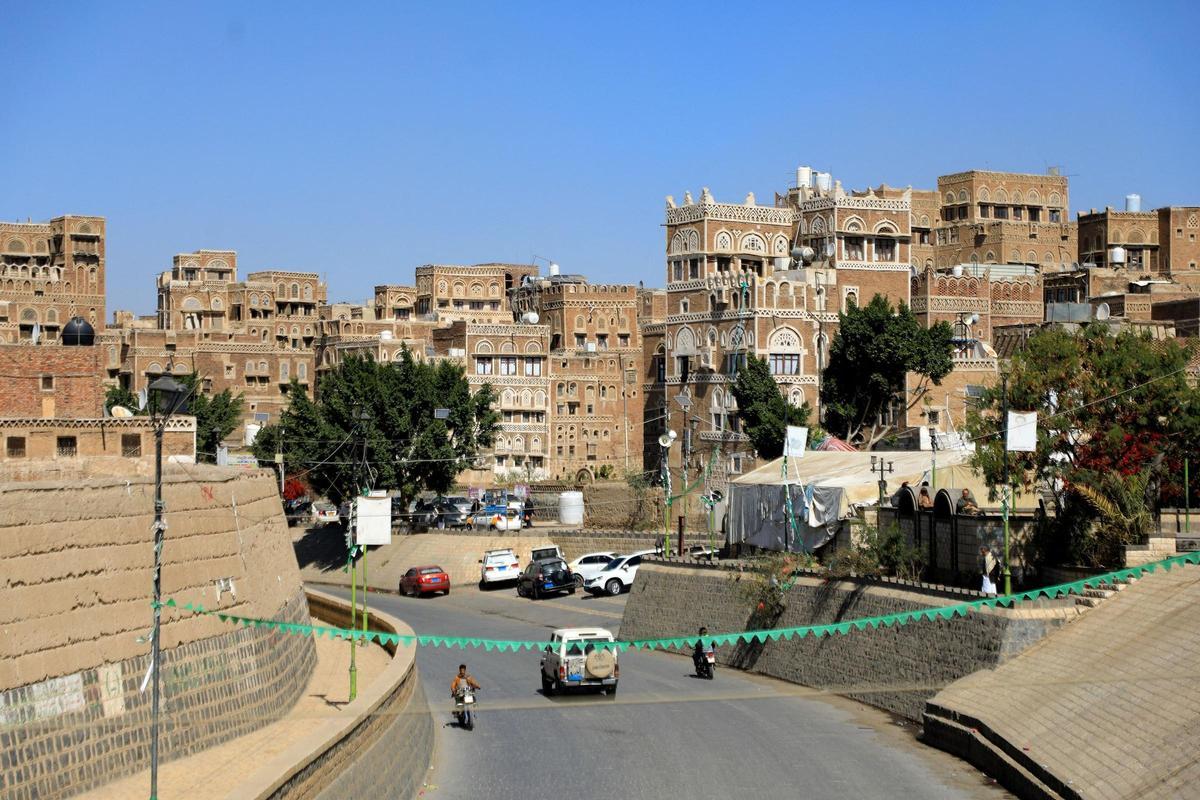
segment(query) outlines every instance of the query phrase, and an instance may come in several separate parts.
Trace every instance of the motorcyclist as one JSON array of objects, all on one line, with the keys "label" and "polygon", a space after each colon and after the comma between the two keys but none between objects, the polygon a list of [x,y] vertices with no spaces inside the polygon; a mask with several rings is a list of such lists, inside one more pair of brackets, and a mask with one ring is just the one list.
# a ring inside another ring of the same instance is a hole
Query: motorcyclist
[{"label": "motorcyclist", "polygon": [[[703,638],[699,638],[696,643],[693,654],[693,659],[697,675],[701,674],[702,663],[706,661],[706,654],[714,652],[714,647],[711,641],[704,641]],[[708,634],[707,627],[701,626],[698,632],[699,637],[706,637]]]},{"label": "motorcyclist", "polygon": [[452,681],[451,688],[451,693],[452,697],[458,697],[460,693],[469,689],[479,690],[481,687],[478,683],[468,672],[466,664],[460,664],[458,670],[457,674]]}]

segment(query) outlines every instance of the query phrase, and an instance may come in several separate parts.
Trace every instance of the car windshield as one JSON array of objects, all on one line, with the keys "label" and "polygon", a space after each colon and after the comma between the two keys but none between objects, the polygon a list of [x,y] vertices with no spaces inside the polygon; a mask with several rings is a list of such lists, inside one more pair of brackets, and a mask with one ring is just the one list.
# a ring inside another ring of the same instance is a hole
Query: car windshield
[{"label": "car windshield", "polygon": [[439,574],[443,572],[442,568],[436,567],[428,567],[420,569],[420,574],[426,575],[431,574]]},{"label": "car windshield", "polygon": [[614,558],[605,566],[603,571],[609,571],[614,570],[618,568],[625,563],[626,559],[618,558]]}]

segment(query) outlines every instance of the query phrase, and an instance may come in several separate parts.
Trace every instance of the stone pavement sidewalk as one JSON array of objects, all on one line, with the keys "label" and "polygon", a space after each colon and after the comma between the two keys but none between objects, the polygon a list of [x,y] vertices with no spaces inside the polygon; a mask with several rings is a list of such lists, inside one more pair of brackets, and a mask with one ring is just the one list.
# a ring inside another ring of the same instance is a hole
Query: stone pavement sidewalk
[{"label": "stone pavement sidewalk", "polygon": [[955,724],[996,744],[1009,758],[1061,796],[1117,800],[1200,796],[1200,591],[1200,566],[1180,566],[1151,573],[996,669],[978,671],[944,688],[927,706],[926,727]]},{"label": "stone pavement sidewalk", "polygon": [[[338,714],[348,701],[349,644],[343,641],[316,638],[317,666],[301,699],[278,720],[253,732],[192,755],[160,764],[158,780],[158,800],[200,800],[224,798],[244,780],[272,758],[309,734],[317,721]],[[105,785],[79,796],[83,800],[123,800],[149,796],[149,769]],[[381,646],[373,645],[359,647],[356,657],[359,687],[364,687],[381,674],[391,658]],[[312,624],[325,624],[314,619]]]}]

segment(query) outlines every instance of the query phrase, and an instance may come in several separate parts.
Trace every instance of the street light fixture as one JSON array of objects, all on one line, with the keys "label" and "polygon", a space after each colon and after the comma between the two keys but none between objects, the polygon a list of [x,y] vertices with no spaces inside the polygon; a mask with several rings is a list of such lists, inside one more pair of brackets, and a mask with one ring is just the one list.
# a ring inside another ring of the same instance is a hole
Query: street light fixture
[{"label": "street light fixture", "polygon": [[164,517],[165,505],[162,496],[162,456],[165,427],[172,414],[182,414],[188,411],[191,389],[168,375],[173,366],[168,362],[167,371],[148,385],[150,417],[155,437],[155,475],[154,524],[153,621],[151,665],[152,688],[151,731],[151,781],[150,798],[157,798],[158,758],[158,742],[160,699],[161,587],[162,555],[166,525]]},{"label": "street light fixture", "polygon": [[660,469],[664,492],[664,556],[670,556],[670,527],[669,523],[671,502],[671,487],[669,467],[669,450],[677,437],[676,431],[668,430],[657,438],[660,449]]}]

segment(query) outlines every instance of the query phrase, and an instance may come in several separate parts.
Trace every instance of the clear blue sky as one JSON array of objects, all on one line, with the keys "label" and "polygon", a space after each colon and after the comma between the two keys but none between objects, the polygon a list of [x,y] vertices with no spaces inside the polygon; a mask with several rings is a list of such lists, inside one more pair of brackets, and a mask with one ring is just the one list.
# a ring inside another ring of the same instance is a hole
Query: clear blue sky
[{"label": "clear blue sky", "polygon": [[108,218],[108,306],[152,311],[154,277],[176,253],[201,248],[236,248],[242,272],[273,267],[326,273],[332,299],[363,299],[376,283],[409,283],[422,262],[528,261],[537,253],[596,280],[663,283],[662,198],[709,185],[719,200],[741,201],[749,190],[767,203],[803,163],[829,171],[853,189],[880,183],[933,188],[938,175],[976,167],[1034,172],[1059,164],[1071,178],[1072,210],[1120,204],[1126,192],[1141,192],[1145,206],[1200,203],[1198,3],[888,3],[489,4],[96,2],[89,4],[10,3],[5,12],[5,103],[0,135],[5,178],[0,218],[42,220],[64,213],[99,214]]}]

